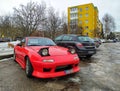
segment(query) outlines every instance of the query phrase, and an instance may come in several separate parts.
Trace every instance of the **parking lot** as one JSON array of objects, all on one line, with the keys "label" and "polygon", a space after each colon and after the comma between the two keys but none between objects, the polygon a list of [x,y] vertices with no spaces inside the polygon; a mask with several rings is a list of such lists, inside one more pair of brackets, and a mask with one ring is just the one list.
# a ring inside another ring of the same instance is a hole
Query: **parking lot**
[{"label": "parking lot", "polygon": [[24,70],[15,62],[14,61],[12,57],[3,61],[0,61],[0,91],[120,91],[120,44],[119,42],[117,43],[104,43],[97,49],[97,53],[90,59],[84,59],[86,58],[81,59],[81,61],[79,65],[80,67],[80,72],[70,75],[62,77],[49,79],[44,79],[32,78],[30,79],[26,77]]}]

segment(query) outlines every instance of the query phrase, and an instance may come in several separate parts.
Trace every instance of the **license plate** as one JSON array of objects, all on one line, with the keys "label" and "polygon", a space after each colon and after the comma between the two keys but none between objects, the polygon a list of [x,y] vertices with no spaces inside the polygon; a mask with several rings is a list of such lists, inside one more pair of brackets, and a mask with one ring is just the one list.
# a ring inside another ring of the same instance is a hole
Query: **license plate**
[{"label": "license plate", "polygon": [[94,53],[94,51],[88,51],[88,53]]},{"label": "license plate", "polygon": [[71,68],[70,70],[66,70],[64,71],[66,75],[67,74],[73,73],[73,70]]}]

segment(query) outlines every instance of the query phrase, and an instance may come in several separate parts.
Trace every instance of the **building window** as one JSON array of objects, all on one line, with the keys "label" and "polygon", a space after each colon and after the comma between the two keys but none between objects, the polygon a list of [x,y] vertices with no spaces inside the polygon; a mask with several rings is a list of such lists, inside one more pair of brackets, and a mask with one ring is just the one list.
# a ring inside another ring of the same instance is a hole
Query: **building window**
[{"label": "building window", "polygon": [[79,10],[76,8],[72,8],[71,7],[70,12],[77,12]]},{"label": "building window", "polygon": [[88,30],[88,26],[85,26],[85,30]]},{"label": "building window", "polygon": [[85,16],[88,17],[88,13],[86,13]]},{"label": "building window", "polygon": [[77,19],[78,18],[78,14],[76,13],[72,13],[71,15],[70,13],[70,18],[73,19]]},{"label": "building window", "polygon": [[80,8],[80,12],[82,12],[82,8]]},{"label": "building window", "polygon": [[85,20],[85,23],[88,23],[88,20]]},{"label": "building window", "polygon": [[77,19],[73,19],[70,21],[70,25],[74,25],[78,23],[78,20]]},{"label": "building window", "polygon": [[82,24],[82,23],[81,19],[79,23]]},{"label": "building window", "polygon": [[86,7],[86,11],[87,10],[90,8]]},{"label": "building window", "polygon": [[80,18],[82,18],[82,14],[80,14]]},{"label": "building window", "polygon": [[71,14],[70,15],[70,19],[77,19],[78,18],[78,14],[77,13],[73,13]]}]

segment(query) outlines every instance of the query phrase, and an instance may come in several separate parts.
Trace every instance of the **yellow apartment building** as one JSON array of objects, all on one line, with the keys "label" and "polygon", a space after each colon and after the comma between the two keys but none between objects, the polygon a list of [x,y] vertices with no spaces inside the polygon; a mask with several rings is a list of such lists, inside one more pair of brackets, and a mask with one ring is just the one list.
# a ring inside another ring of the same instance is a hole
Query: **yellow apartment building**
[{"label": "yellow apartment building", "polygon": [[99,19],[98,12],[99,14],[98,8],[93,5],[93,3],[88,3],[90,4],[85,4],[76,6],[68,7],[68,33],[75,33],[83,35],[87,35],[92,38],[99,37],[100,37],[101,31],[103,30],[100,30],[102,25],[99,24],[102,24]]},{"label": "yellow apartment building", "polygon": [[99,19],[97,22],[97,26],[96,37],[98,38],[102,38],[101,32],[102,34],[103,31],[103,25],[101,21]]}]

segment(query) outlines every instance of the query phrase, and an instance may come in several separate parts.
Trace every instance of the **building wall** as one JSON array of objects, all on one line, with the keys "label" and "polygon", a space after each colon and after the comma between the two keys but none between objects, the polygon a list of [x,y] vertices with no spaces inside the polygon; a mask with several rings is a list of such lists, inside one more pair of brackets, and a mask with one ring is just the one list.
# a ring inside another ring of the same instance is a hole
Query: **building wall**
[{"label": "building wall", "polygon": [[97,7],[93,7],[95,6],[91,3],[87,4],[81,5],[76,6],[68,7],[68,33],[70,33],[72,29],[70,23],[71,25],[71,21],[73,24],[76,20],[76,23],[77,25],[82,27],[82,35],[87,35],[93,38],[96,37],[97,22],[98,18],[98,11]]},{"label": "building wall", "polygon": [[99,20],[98,19],[97,26],[98,30],[97,31],[96,37],[101,38],[104,36],[102,34],[103,30],[103,26],[101,21]]}]

